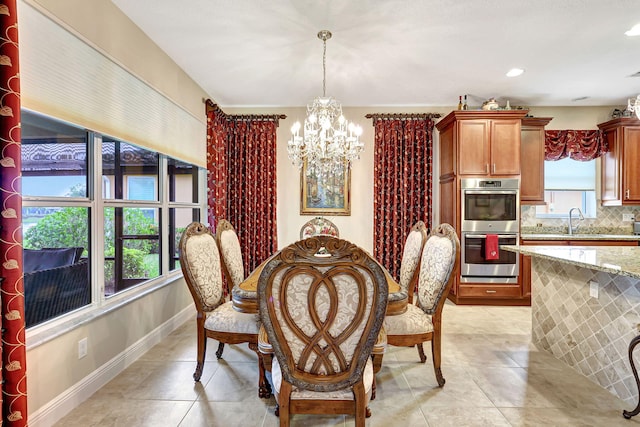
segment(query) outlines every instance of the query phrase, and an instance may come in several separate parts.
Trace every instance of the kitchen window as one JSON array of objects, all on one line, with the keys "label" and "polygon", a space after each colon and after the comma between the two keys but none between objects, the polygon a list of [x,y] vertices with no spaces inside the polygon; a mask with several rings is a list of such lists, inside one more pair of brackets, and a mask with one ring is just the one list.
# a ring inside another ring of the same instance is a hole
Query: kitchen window
[{"label": "kitchen window", "polygon": [[585,217],[596,218],[596,169],[595,160],[583,162],[567,158],[557,161],[545,161],[545,204],[536,207],[536,218],[567,218],[569,210],[573,207],[579,207]]}]

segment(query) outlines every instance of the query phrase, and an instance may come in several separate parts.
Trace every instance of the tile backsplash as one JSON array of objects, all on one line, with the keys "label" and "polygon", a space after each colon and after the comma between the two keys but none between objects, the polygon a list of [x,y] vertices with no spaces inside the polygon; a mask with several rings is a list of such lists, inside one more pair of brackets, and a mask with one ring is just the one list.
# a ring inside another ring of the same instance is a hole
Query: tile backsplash
[{"label": "tile backsplash", "polygon": [[[627,235],[633,234],[633,222],[626,221],[622,221],[623,214],[630,214],[635,215],[640,212],[640,206],[617,206],[607,207],[597,206],[596,218],[586,218],[580,221],[577,233],[584,234],[606,234]],[[530,233],[534,234],[545,233],[566,233],[568,226],[568,218],[536,218],[536,206],[524,205],[521,208],[521,233]]]}]

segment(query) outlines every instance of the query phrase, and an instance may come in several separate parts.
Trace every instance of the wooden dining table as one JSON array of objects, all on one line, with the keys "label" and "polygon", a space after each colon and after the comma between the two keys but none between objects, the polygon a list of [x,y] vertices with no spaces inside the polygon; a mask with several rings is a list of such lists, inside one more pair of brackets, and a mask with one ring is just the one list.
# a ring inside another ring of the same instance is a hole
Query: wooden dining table
[{"label": "wooden dining table", "polygon": [[[232,302],[234,309],[240,312],[254,314],[259,312],[257,297],[257,290],[258,280],[263,268],[269,259],[267,259],[254,270],[251,273],[243,282],[233,288],[232,293]],[[396,296],[389,301],[387,307],[386,315],[395,315],[405,313],[408,303],[408,297],[407,292]],[[400,286],[385,268],[381,266],[389,287],[389,294],[400,293]]]}]

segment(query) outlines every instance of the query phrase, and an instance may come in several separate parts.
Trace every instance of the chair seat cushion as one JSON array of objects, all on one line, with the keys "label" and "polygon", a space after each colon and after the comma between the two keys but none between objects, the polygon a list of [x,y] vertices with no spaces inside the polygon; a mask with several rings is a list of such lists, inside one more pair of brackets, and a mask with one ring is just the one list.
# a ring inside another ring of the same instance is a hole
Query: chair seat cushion
[{"label": "chair seat cushion", "polygon": [[243,333],[252,334],[258,334],[260,323],[259,314],[242,313],[235,310],[232,305],[232,301],[228,301],[210,312],[206,312],[205,329],[221,332]]},{"label": "chair seat cushion", "polygon": [[[318,392],[306,390],[301,390],[294,386],[292,389],[291,398],[301,400],[353,400],[354,396],[350,388],[329,392]],[[370,357],[367,361],[363,374],[363,381],[368,402],[370,398],[374,378],[373,365]],[[279,363],[275,357],[272,362],[272,385],[278,394],[282,383],[282,376]]]},{"label": "chair seat cushion", "polygon": [[407,307],[407,311],[402,314],[389,316],[385,316],[384,327],[387,335],[409,335],[429,333],[433,331],[432,317],[413,304],[409,304]]}]

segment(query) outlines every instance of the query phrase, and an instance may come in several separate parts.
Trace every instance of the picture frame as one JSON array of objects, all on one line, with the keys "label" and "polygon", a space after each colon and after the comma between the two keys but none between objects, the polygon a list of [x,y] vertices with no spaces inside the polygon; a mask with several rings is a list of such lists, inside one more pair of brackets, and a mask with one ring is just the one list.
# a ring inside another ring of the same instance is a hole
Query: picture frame
[{"label": "picture frame", "polygon": [[305,159],[301,173],[301,200],[300,215],[327,215],[348,216],[351,214],[350,179],[350,167],[345,163],[344,173],[340,176],[332,176],[320,180],[316,174],[308,173],[307,162]]}]

